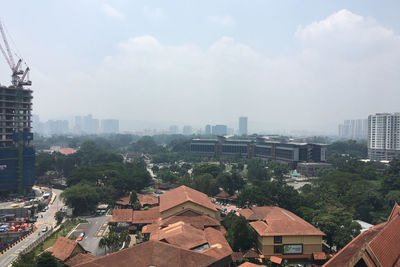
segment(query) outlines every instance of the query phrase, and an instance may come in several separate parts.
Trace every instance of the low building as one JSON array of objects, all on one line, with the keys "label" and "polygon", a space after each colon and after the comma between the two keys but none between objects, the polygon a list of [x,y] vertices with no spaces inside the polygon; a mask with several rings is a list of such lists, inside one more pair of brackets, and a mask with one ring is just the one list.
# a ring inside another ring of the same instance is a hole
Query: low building
[{"label": "low building", "polygon": [[154,207],[147,210],[120,209],[114,209],[112,216],[109,221],[112,222],[125,225],[128,229],[135,230],[140,230],[143,226],[154,223],[160,218],[159,207]]},{"label": "low building", "polygon": [[304,259],[311,258],[314,252],[322,252],[322,239],[325,234],[310,224],[291,212],[281,208],[273,206],[265,206],[261,207],[253,207],[249,209],[242,209],[238,211],[240,215],[244,216],[249,222],[257,234],[257,248],[264,256],[268,257],[275,256],[284,259]]},{"label": "low building", "polygon": [[75,256],[79,254],[86,254],[87,252],[80,244],[73,240],[71,240],[62,236],[60,236],[56,241],[51,248],[46,251],[48,251],[52,253],[52,255],[63,263],[64,263],[71,259]]},{"label": "low building", "polygon": [[354,267],[369,266],[373,267],[400,266],[400,207],[396,202],[387,221],[372,227],[362,232],[327,262],[322,266],[327,267],[339,266],[348,267]]},{"label": "low building", "polygon": [[193,189],[186,186],[181,186],[165,193],[160,196],[160,209],[159,209],[162,219],[172,216],[186,209],[190,209],[219,220],[220,218],[220,214],[216,207],[210,200],[207,195],[203,193]]},{"label": "low building", "polygon": [[77,267],[129,267],[133,266],[138,267],[147,267],[151,266],[164,267],[168,267],[172,266],[177,267],[209,267],[207,266],[219,267],[228,266],[223,259],[202,253],[186,249],[160,241],[151,240],[141,244],[110,254],[82,264],[77,265]]}]

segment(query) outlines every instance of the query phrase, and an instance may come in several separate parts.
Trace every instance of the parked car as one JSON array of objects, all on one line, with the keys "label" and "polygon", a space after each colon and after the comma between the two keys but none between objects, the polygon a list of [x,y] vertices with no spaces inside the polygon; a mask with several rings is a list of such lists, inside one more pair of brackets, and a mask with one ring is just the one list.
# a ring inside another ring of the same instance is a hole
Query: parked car
[{"label": "parked car", "polygon": [[86,232],[81,232],[76,240],[77,242],[82,241],[83,237],[84,239],[85,233]]},{"label": "parked car", "polygon": [[42,232],[47,232],[48,230],[48,226],[46,226],[42,228]]}]

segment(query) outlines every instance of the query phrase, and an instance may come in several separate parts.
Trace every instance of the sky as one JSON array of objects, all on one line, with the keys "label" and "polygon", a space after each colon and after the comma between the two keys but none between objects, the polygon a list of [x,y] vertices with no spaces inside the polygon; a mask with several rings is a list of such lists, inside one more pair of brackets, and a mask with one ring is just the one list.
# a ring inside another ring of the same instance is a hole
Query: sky
[{"label": "sky", "polygon": [[[339,123],[346,119],[360,119],[377,112],[400,112],[400,36],[399,1],[311,1],[307,0],[287,1],[184,0],[178,1],[86,0],[1,1],[0,18],[5,26],[13,53],[23,58],[31,69],[32,88],[34,92],[33,113],[39,115],[42,121],[91,114],[96,118],[120,118],[121,130],[138,130],[144,127],[165,128],[172,124],[203,127],[207,124],[223,124],[238,129],[238,116],[248,116],[250,131],[296,130],[324,134],[335,134]],[[4,58],[0,57],[0,84],[7,85],[10,81],[10,71]]]}]

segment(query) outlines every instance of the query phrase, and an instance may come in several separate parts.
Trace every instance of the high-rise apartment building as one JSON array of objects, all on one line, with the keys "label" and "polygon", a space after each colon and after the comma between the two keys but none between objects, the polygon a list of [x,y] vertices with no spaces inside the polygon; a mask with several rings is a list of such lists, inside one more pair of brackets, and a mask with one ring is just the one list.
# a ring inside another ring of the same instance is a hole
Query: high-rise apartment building
[{"label": "high-rise apartment building", "polygon": [[345,120],[344,123],[339,125],[338,130],[339,136],[343,138],[352,139],[367,139],[368,133],[368,119],[358,119],[356,120]]},{"label": "high-rise apartment building", "polygon": [[87,134],[97,134],[99,129],[99,121],[98,119],[94,119],[91,114],[88,115],[83,117],[83,132]]},{"label": "high-rise apartment building", "polygon": [[248,133],[248,118],[246,117],[240,117],[239,120],[239,129],[238,134],[241,135],[247,135]]},{"label": "high-rise apartment building", "polygon": [[179,127],[176,125],[171,125],[169,128],[169,133],[172,134],[178,134],[179,130]]},{"label": "high-rise apartment building", "polygon": [[9,86],[11,87],[0,86],[0,190],[17,190],[21,191],[25,188],[34,185],[35,181],[35,154],[34,150],[29,144],[33,137],[31,130],[32,90],[21,87]]},{"label": "high-rise apartment building", "polygon": [[227,126],[225,125],[214,125],[216,126],[212,126],[212,135],[216,135],[221,136],[227,135],[228,131]]},{"label": "high-rise apartment building", "polygon": [[205,126],[205,135],[211,135],[211,124],[210,126],[209,124]]},{"label": "high-rise apartment building", "polygon": [[391,160],[395,158],[400,158],[400,113],[377,113],[377,114],[369,116],[368,121],[368,155],[369,159],[374,160]]},{"label": "high-rise apartment building", "polygon": [[113,119],[103,119],[101,122],[101,129],[102,133],[110,134],[113,133],[119,133],[119,120]]},{"label": "high-rise apartment building", "polygon": [[188,125],[184,125],[186,126],[183,126],[183,130],[182,131],[184,135],[191,135],[193,133],[193,129],[192,126]]},{"label": "high-rise apartment building", "polygon": [[68,134],[69,132],[69,122],[66,120],[50,120],[45,123],[45,132],[49,135],[59,135]]}]

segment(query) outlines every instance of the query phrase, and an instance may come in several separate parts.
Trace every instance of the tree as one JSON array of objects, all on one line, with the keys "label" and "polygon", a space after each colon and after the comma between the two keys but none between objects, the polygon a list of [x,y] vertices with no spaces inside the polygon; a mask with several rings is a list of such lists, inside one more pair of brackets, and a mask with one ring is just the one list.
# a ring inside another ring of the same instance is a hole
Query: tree
[{"label": "tree", "polygon": [[74,209],[74,214],[85,214],[93,212],[96,210],[97,205],[101,199],[99,195],[94,187],[87,184],[81,183],[68,188],[62,192],[61,196],[65,201],[66,204]]},{"label": "tree", "polygon": [[28,252],[30,253],[23,254],[21,253],[16,260],[12,263],[12,267],[37,267],[35,260],[35,256],[34,252]]},{"label": "tree", "polygon": [[107,246],[108,242],[107,240],[107,236],[102,236],[102,238],[100,239],[98,244],[99,248],[104,248],[105,250],[104,254],[106,255],[107,253]]},{"label": "tree", "polygon": [[51,252],[46,252],[46,251],[37,256],[36,260],[37,264],[37,266],[44,267],[54,267],[62,265],[60,264],[59,264],[58,260],[53,256]]},{"label": "tree", "polygon": [[226,232],[225,236],[232,249],[235,251],[246,251],[255,246],[256,238],[257,238],[256,233],[252,227],[248,223],[245,217],[236,215],[230,212],[224,219],[222,223],[225,228],[227,228],[227,232]]},{"label": "tree", "polygon": [[54,216],[54,217],[57,222],[57,224],[60,224],[64,218],[65,217],[65,213],[61,211],[57,211]]}]

